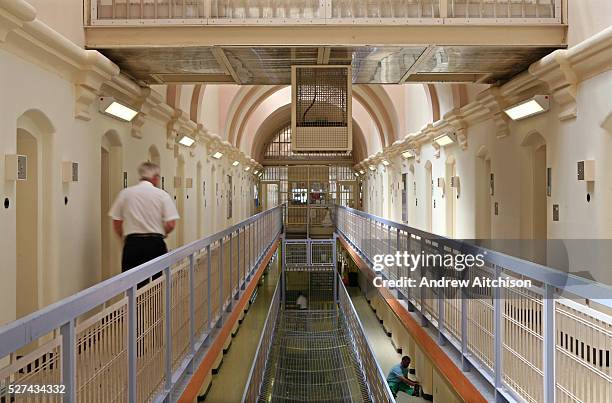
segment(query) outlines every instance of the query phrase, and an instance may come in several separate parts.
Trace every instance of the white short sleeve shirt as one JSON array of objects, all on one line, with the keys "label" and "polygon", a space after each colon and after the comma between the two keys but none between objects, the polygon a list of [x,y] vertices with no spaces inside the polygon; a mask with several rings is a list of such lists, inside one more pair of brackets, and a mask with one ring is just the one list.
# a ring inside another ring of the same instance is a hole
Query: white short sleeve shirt
[{"label": "white short sleeve shirt", "polygon": [[180,218],[176,208],[169,194],[162,190],[154,187],[152,183],[143,180],[136,185],[122,190],[117,197],[108,214],[113,220],[123,220],[123,231],[125,236],[132,234],[148,234],[155,233],[165,235],[164,223],[168,221],[176,220]]}]

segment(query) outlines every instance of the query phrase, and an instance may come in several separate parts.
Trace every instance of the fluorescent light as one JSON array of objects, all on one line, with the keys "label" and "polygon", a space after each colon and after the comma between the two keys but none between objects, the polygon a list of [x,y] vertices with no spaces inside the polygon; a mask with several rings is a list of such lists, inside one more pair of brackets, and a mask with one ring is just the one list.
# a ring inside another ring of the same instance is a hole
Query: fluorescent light
[{"label": "fluorescent light", "polygon": [[119,119],[127,122],[131,122],[138,113],[138,111],[130,107],[118,102],[111,97],[100,97],[100,110],[104,113]]},{"label": "fluorescent light", "polygon": [[387,160],[383,160],[382,163],[384,166],[389,166],[390,164]]},{"label": "fluorescent light", "polygon": [[250,169],[250,168],[248,165],[247,168],[246,166],[244,170],[248,172]]},{"label": "fluorescent light", "polygon": [[257,175],[259,171],[257,170],[256,170],[252,173],[255,175]]},{"label": "fluorescent light", "polygon": [[223,155],[223,153],[222,153],[218,151],[216,152],[211,156],[216,159],[220,159]]},{"label": "fluorescent light", "polygon": [[369,168],[371,171],[376,171],[376,166],[372,165],[370,165]]},{"label": "fluorescent light", "polygon": [[440,146],[446,146],[452,144],[456,142],[456,137],[454,133],[447,133],[445,134],[435,138],[434,141],[435,142]]},{"label": "fluorescent light", "polygon": [[363,174],[364,176],[365,172],[364,170],[360,170],[359,172],[362,176]]},{"label": "fluorescent light", "polygon": [[188,136],[183,136],[179,141],[180,144],[186,146],[186,147],[190,147],[194,144],[195,140],[192,138]]},{"label": "fluorescent light", "polygon": [[233,166],[237,166],[241,163],[237,160],[233,162],[232,165]]},{"label": "fluorescent light", "polygon": [[413,151],[409,150],[407,150],[401,154],[404,159],[409,159],[415,156]]},{"label": "fluorescent light", "polygon": [[545,95],[537,95],[532,98],[528,100],[508,108],[503,111],[513,120],[519,120],[542,113],[548,110],[550,106],[549,96]]},{"label": "fluorescent light", "polygon": [[357,177],[359,177],[359,173],[358,172],[354,172],[354,175]]}]

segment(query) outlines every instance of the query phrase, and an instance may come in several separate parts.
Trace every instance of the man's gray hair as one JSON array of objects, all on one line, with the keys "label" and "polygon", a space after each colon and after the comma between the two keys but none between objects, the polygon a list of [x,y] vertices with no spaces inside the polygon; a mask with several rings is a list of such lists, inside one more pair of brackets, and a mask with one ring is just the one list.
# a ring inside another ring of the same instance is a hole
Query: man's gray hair
[{"label": "man's gray hair", "polygon": [[160,168],[157,164],[150,162],[145,162],[141,164],[140,164],[138,168],[138,172],[140,176],[141,179],[151,180],[156,176],[160,175]]}]

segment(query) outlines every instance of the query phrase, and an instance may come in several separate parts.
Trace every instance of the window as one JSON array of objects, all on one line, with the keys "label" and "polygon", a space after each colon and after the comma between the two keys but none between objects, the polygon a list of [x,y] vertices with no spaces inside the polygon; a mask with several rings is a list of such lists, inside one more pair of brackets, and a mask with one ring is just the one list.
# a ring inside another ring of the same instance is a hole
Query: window
[{"label": "window", "polygon": [[282,129],[277,133],[269,144],[264,155],[264,159],[291,159],[302,160],[314,157],[338,157],[338,156],[350,158],[352,154],[350,152],[317,152],[293,153],[291,146],[291,125],[289,124]]}]

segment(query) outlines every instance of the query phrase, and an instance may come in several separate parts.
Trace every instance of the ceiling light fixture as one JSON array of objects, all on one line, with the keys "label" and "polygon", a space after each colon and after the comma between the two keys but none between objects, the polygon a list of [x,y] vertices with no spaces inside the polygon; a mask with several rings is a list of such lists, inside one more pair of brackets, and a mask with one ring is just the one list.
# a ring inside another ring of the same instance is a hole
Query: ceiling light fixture
[{"label": "ceiling light fixture", "polygon": [[548,111],[550,107],[550,100],[548,95],[536,95],[532,98],[510,107],[503,111],[513,120],[519,120],[539,114]]},{"label": "ceiling light fixture", "polygon": [[220,159],[223,155],[223,153],[222,153],[218,151],[216,152],[211,156],[216,159]]},{"label": "ceiling light fixture", "polygon": [[434,142],[438,144],[438,145],[442,147],[455,143],[457,142],[456,135],[453,133],[447,133],[442,135],[435,138],[434,137]]},{"label": "ceiling light fixture", "polygon": [[138,113],[138,111],[124,104],[117,102],[114,98],[110,97],[101,97],[100,99],[99,110],[105,114],[126,122],[131,122]]},{"label": "ceiling light fixture", "polygon": [[179,140],[179,144],[183,145],[187,147],[191,147],[195,142],[196,141],[192,138],[188,136],[184,136]]}]

